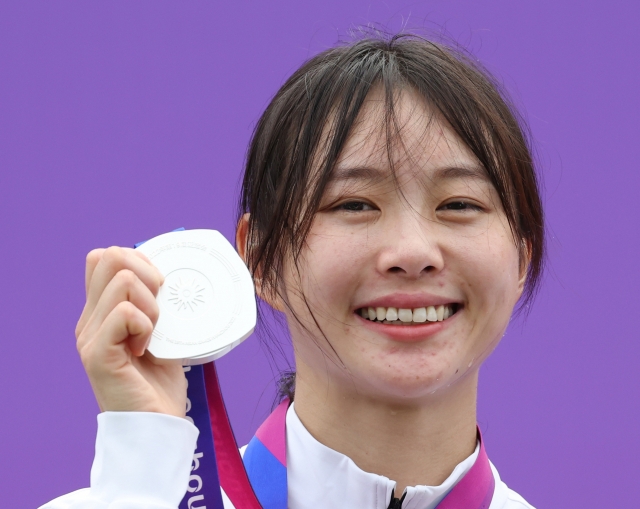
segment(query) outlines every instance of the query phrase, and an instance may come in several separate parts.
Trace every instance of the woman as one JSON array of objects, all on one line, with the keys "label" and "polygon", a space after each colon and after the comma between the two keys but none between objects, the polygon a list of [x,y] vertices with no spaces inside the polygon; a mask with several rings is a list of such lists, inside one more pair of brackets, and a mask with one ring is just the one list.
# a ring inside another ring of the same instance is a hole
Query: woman
[{"label": "woman", "polygon": [[[236,241],[238,250],[252,272],[259,296],[286,317],[295,352],[296,374],[285,419],[288,508],[358,507],[426,509],[443,503],[485,454],[476,425],[477,380],[480,366],[501,339],[516,304],[531,300],[541,274],[544,244],[543,215],[530,151],[518,117],[485,70],[448,48],[410,35],[388,39],[370,38],[326,51],[306,62],[277,93],[258,124],[248,152]],[[91,487],[57,499],[43,507],[176,508],[185,493],[197,432],[185,416],[185,381],[181,366],[156,366],[143,354],[158,314],[154,297],[163,281],[159,272],[137,252],[120,248],[92,251],[87,258],[87,302],[77,328],[78,348],[101,409]],[[532,507],[504,485],[491,465],[492,489],[483,507],[516,509]]]}]

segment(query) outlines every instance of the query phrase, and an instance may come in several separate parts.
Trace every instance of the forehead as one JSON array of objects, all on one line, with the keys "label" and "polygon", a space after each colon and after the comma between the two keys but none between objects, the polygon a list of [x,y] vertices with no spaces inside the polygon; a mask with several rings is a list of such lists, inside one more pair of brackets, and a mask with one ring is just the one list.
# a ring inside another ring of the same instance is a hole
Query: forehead
[{"label": "forehead", "polygon": [[340,178],[341,173],[356,168],[367,168],[378,171],[394,172],[397,177],[434,176],[445,168],[474,169],[477,176],[487,176],[477,159],[471,151],[459,138],[439,113],[429,106],[425,99],[409,87],[397,93],[391,116],[383,91],[377,86],[368,96],[359,114],[358,118],[335,166],[334,177]]}]

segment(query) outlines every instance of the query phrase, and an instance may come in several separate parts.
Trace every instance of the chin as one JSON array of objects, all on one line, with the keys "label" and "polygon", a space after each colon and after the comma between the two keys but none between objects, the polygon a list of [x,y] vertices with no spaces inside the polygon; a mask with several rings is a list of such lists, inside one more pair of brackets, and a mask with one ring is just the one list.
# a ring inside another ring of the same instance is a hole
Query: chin
[{"label": "chin", "polygon": [[460,380],[459,375],[450,373],[446,369],[432,370],[428,373],[414,371],[406,369],[401,372],[378,372],[376,377],[368,376],[367,384],[371,397],[402,405],[417,403],[425,399],[430,399],[446,392]]}]

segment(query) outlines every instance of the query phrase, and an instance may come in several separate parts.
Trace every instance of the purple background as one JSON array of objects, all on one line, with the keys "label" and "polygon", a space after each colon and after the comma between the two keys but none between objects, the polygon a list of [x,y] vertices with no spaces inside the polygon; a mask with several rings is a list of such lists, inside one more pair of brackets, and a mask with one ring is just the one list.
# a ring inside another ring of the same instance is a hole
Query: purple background
[{"label": "purple background", "polygon": [[[60,494],[88,485],[98,409],[74,347],[74,328],[84,300],[84,256],[93,246],[128,245],[178,227],[218,229],[232,239],[235,198],[245,150],[252,127],[274,92],[305,58],[331,45],[356,25],[379,23],[394,31],[405,26],[443,30],[472,51],[504,81],[531,123],[543,174],[549,233],[549,269],[540,295],[526,321],[516,320],[499,348],[482,370],[479,415],[490,455],[507,483],[537,507],[638,507],[637,477],[640,472],[638,286],[640,157],[638,135],[640,75],[638,64],[640,6],[637,2],[487,0],[399,2],[370,0],[187,2],[3,1],[0,5],[0,211],[2,222],[0,305],[1,370],[0,419],[0,507],[32,508]],[[273,371],[259,342],[253,337],[219,362],[222,384],[238,440],[245,443],[268,410],[273,396]]]}]

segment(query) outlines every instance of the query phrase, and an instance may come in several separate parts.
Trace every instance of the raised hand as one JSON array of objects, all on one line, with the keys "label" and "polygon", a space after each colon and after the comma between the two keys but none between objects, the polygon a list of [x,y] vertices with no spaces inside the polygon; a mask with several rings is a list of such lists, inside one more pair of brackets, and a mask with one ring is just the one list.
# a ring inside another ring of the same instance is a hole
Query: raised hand
[{"label": "raised hand", "polygon": [[155,298],[164,280],[163,276],[143,254],[131,248],[110,247],[91,251],[86,258],[86,303],[76,328],[77,347],[97,400],[102,411],[135,411],[156,412],[184,417],[186,405],[186,382],[180,362],[157,364],[146,351],[159,311]]}]

